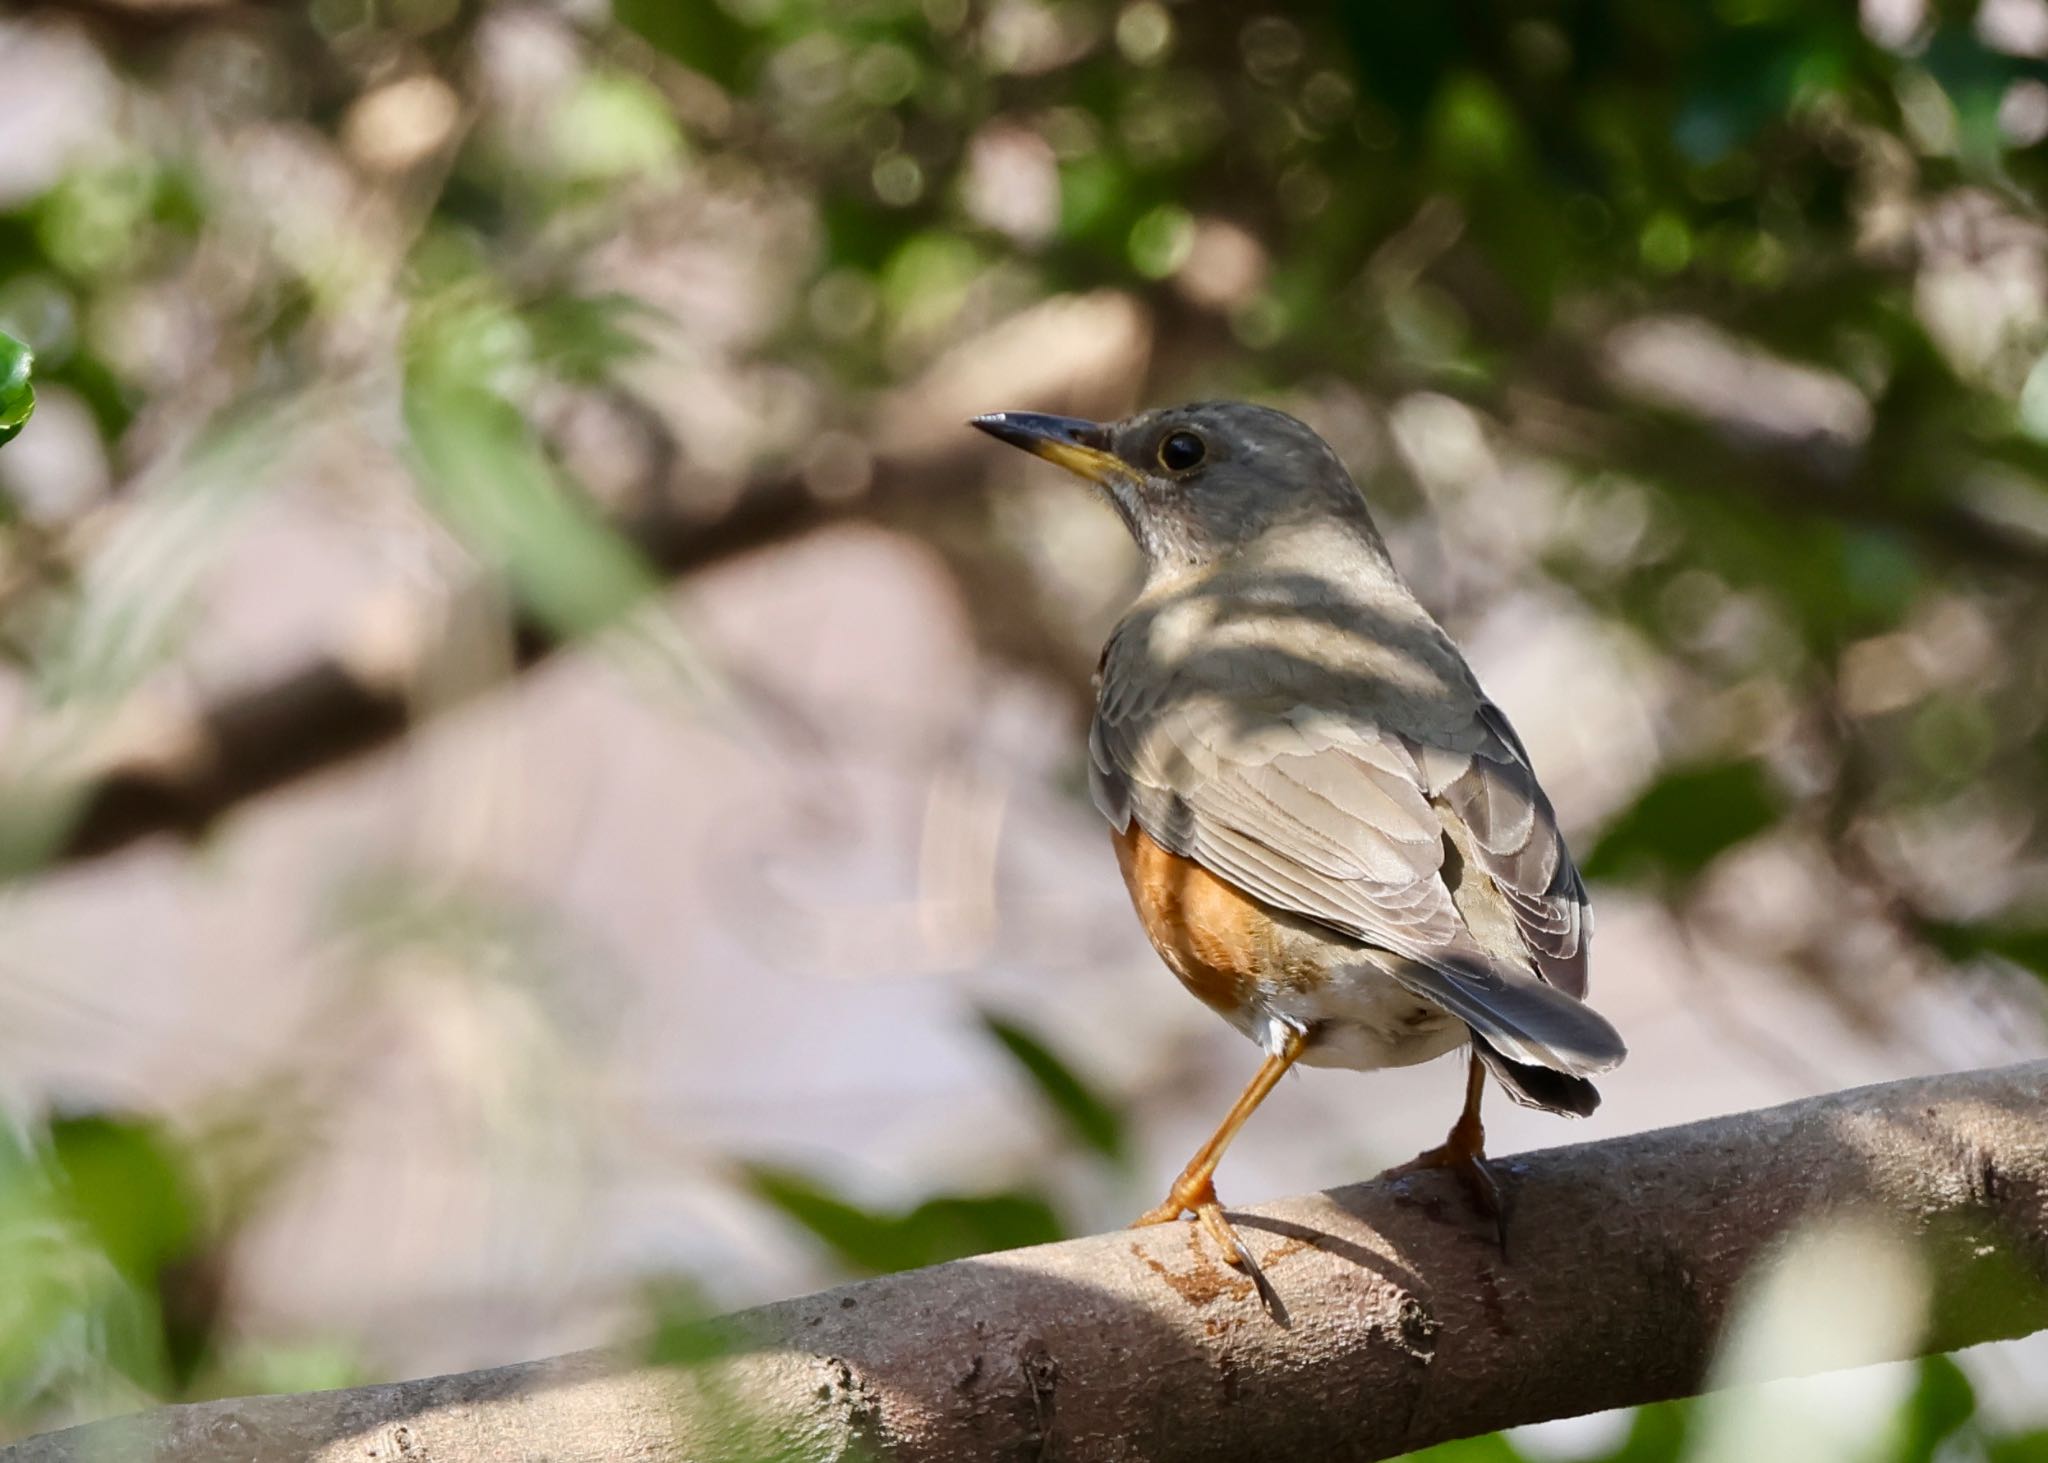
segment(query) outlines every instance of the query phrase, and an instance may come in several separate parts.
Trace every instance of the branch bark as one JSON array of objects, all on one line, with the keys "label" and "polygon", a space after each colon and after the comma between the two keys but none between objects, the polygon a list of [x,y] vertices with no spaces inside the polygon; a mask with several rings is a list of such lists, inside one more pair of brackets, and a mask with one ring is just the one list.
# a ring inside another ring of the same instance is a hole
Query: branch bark
[{"label": "branch bark", "polygon": [[[1504,1259],[1447,1174],[1371,1183],[1254,1207],[1238,1218],[1292,1312],[1281,1328],[1191,1224],[1113,1233],[871,1280],[727,1317],[686,1337],[691,1364],[649,1365],[642,1356],[593,1352],[474,1373],[336,1392],[192,1404],[50,1434],[0,1450],[0,1463],[173,1462],[230,1457],[255,1463],[430,1457],[443,1463],[522,1457],[560,1459],[994,1460],[1377,1459],[1491,1429],[1696,1393],[1745,1276],[1802,1224],[1850,1217],[1885,1224],[1918,1245],[1932,1288],[1928,1323],[1905,1352],[1945,1350],[2048,1328],[2048,1060],[2006,1068],[1897,1082],[1635,1136],[1531,1154],[1502,1165],[1512,1211],[1512,1253]],[[1797,1370],[1824,1370],[1850,1359],[1814,1353]]]}]

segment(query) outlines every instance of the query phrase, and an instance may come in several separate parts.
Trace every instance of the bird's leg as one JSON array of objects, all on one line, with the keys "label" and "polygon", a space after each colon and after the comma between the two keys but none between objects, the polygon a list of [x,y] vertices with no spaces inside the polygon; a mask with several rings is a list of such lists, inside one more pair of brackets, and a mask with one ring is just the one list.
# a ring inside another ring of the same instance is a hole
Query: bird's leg
[{"label": "bird's leg", "polygon": [[1224,1152],[1239,1130],[1302,1053],[1306,1039],[1300,1032],[1290,1032],[1281,1050],[1268,1056],[1212,1135],[1193,1156],[1171,1186],[1167,1199],[1135,1220],[1132,1228],[1171,1222],[1192,1211],[1231,1261],[1250,1276],[1268,1312],[1278,1319],[1284,1317],[1284,1307],[1247,1246],[1226,1219],[1215,1194],[1213,1176]]},{"label": "bird's leg", "polygon": [[1397,1177],[1430,1169],[1448,1169],[1455,1173],[1482,1212],[1494,1220],[1503,1254],[1506,1249],[1506,1218],[1503,1196],[1484,1155],[1484,1128],[1479,1114],[1486,1076],[1484,1065],[1476,1050],[1471,1055],[1464,1107],[1444,1143],[1397,1167],[1388,1170],[1382,1177]]},{"label": "bird's leg", "polygon": [[1196,1212],[1217,1202],[1213,1186],[1213,1174],[1230,1142],[1300,1054],[1304,1042],[1298,1034],[1291,1034],[1282,1050],[1267,1057],[1210,1138],[1197,1151],[1171,1186],[1166,1200],[1136,1220],[1132,1227],[1170,1222],[1189,1212]]}]

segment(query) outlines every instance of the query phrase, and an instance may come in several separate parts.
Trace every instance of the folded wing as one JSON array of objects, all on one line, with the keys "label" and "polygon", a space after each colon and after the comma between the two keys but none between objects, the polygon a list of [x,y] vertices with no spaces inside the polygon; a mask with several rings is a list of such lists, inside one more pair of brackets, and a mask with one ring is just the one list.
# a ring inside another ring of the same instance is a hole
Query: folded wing
[{"label": "folded wing", "polygon": [[1091,789],[1102,812],[1121,830],[1133,819],[1155,840],[1274,906],[1401,956],[1396,977],[1466,1021],[1506,1061],[1578,1076],[1613,1066],[1625,1052],[1612,1026],[1583,1004],[1591,920],[1584,889],[1519,741],[1498,709],[1480,700],[1463,723],[1401,729],[1398,714],[1308,705],[1292,695],[1211,689],[1170,675],[1120,675],[1111,663],[1091,734]]}]

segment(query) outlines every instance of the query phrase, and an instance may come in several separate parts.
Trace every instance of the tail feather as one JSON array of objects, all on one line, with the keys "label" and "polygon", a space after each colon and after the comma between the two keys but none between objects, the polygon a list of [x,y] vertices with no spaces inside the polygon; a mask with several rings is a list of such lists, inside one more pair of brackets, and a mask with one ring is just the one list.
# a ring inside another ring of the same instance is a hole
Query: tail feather
[{"label": "tail feather", "polygon": [[1404,961],[1391,972],[1406,986],[1466,1022],[1496,1057],[1522,1067],[1539,1068],[1576,1078],[1611,1069],[1626,1056],[1626,1047],[1612,1025],[1587,1004],[1529,974],[1494,963],[1460,959],[1455,966]]},{"label": "tail feather", "polygon": [[1490,1072],[1512,1099],[1522,1105],[1574,1116],[1588,1116],[1597,1109],[1601,1100],[1598,1090],[1590,1080],[1544,1067],[1513,1061],[1496,1050],[1476,1032],[1473,1037],[1475,1050]]}]

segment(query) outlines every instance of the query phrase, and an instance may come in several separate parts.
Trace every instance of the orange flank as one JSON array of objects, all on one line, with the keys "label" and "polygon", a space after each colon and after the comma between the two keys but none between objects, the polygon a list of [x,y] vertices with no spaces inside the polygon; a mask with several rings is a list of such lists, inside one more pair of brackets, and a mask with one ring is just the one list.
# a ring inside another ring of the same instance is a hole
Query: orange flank
[{"label": "orange flank", "polygon": [[1244,1011],[1258,985],[1274,978],[1272,957],[1276,946],[1272,910],[1209,872],[1197,862],[1171,852],[1151,838],[1133,818],[1126,830],[1112,832],[1121,871],[1144,929],[1159,955],[1190,992],[1214,1009],[1225,1014]]}]

